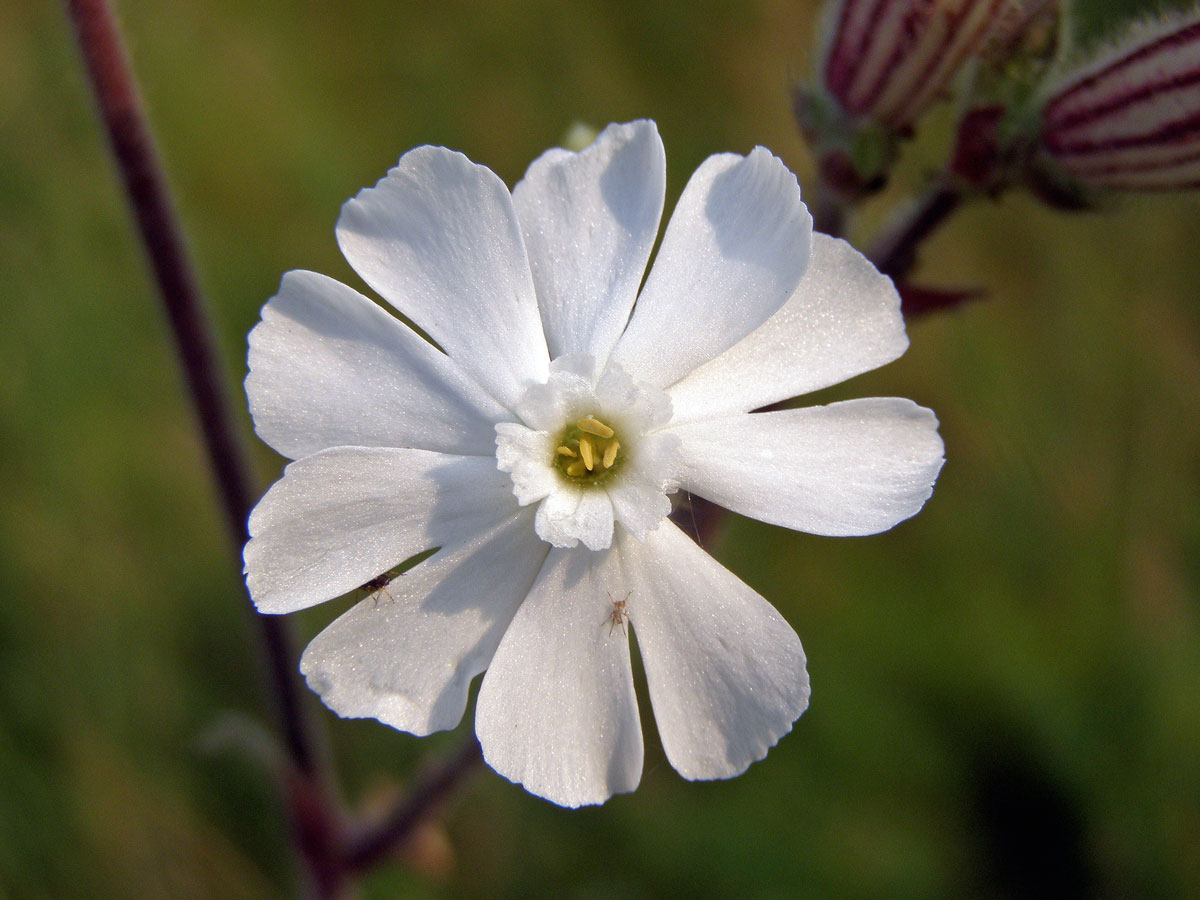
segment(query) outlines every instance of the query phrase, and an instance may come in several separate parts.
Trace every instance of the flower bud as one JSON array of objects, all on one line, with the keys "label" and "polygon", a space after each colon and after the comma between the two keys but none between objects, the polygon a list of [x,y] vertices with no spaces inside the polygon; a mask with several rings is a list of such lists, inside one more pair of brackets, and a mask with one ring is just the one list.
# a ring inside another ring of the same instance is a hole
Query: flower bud
[{"label": "flower bud", "polygon": [[1010,29],[1015,22],[1022,21],[1030,0],[841,0],[829,21],[833,29],[821,75],[825,88],[852,118],[875,122],[897,132],[907,131],[920,114],[941,94],[966,61],[979,54],[993,37]]},{"label": "flower bud", "polygon": [[1042,111],[1042,151],[1064,172],[1086,187],[1161,190],[1200,186],[1200,8],[1134,26],[1119,39],[1055,81]]}]

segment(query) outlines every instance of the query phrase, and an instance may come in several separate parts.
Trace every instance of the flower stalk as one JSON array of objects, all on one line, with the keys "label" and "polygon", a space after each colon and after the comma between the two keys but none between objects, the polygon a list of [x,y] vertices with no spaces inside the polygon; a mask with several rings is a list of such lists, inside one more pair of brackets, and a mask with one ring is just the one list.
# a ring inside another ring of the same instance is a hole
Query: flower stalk
[{"label": "flower stalk", "polygon": [[[922,194],[900,214],[868,250],[867,255],[883,273],[901,282],[915,266],[919,245],[959,208],[964,198],[962,191],[951,178],[943,176],[933,180]],[[912,310],[904,309],[907,316]]]},{"label": "flower stalk", "polygon": [[[65,4],[139,232],[159,288],[219,490],[226,526],[237,551],[247,539],[247,518],[254,501],[251,468],[229,402],[214,334],[158,155],[116,17],[107,0],[66,0]],[[296,656],[288,623],[277,617],[254,615],[288,757],[283,778],[296,847],[306,864],[313,891],[320,897],[337,897],[348,878],[383,861],[473,768],[479,757],[478,743],[471,734],[457,753],[431,771],[376,828],[354,831],[343,815],[322,770],[317,735],[304,712]]]},{"label": "flower stalk", "polygon": [[[125,189],[159,289],[221,497],[226,526],[235,549],[246,541],[246,520],[255,499],[247,453],[234,422],[213,332],[153,140],[115,15],[106,0],[67,0],[66,4]],[[289,630],[283,623],[256,616],[288,750],[296,769],[311,776],[317,767],[314,743],[302,711],[301,695]]]},{"label": "flower stalk", "polygon": [[[156,150],[115,15],[106,0],[67,0],[66,4],[125,189],[159,288],[213,469],[232,546],[239,549],[247,538],[246,523],[254,498],[248,458],[232,414],[213,333]],[[288,623],[277,617],[254,615],[288,756],[284,784],[297,849],[307,865],[314,892],[321,897],[337,896],[347,877],[381,861],[391,847],[397,846],[469,770],[479,748],[472,735],[462,750],[437,769],[408,796],[378,829],[363,833],[353,843],[347,836],[347,826],[320,769],[319,743],[303,710],[297,664]]]},{"label": "flower stalk", "polygon": [[345,868],[351,872],[365,872],[382,862],[412,833],[416,825],[425,820],[436,807],[441,804],[463,778],[475,769],[482,760],[481,748],[474,734],[470,732],[455,753],[436,768],[430,770],[411,788],[403,801],[376,827],[364,830],[350,841],[344,856]]}]

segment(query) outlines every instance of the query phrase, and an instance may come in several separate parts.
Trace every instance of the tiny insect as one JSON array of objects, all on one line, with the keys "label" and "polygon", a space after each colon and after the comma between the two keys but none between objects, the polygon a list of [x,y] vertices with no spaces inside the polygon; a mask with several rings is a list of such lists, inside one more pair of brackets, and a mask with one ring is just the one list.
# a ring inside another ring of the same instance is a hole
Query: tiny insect
[{"label": "tiny insect", "polygon": [[371,597],[377,607],[380,594],[386,596],[390,603],[395,601],[387,588],[401,573],[390,570],[373,578],[359,586],[358,590],[362,591]]},{"label": "tiny insect", "polygon": [[610,613],[601,624],[608,624],[610,637],[614,629],[618,627],[625,633],[625,623],[629,617],[626,607],[627,602],[632,593],[630,590],[623,600],[613,600],[611,592],[609,594],[609,599],[612,605],[612,609]]}]

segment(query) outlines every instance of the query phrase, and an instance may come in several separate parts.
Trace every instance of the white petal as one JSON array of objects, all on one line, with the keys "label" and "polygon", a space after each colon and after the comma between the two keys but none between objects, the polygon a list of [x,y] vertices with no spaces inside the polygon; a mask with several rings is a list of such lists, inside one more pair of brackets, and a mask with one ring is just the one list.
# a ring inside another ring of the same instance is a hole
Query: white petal
[{"label": "white petal", "polygon": [[471,680],[488,666],[506,628],[530,588],[550,549],[532,530],[532,510],[526,510],[452,552],[441,551],[337,619],[306,647],[300,666],[310,686],[332,710],[344,717],[373,717],[393,727],[419,735],[455,727],[463,715]]},{"label": "white petal", "polygon": [[610,554],[553,549],[528,598],[521,606],[495,654],[479,692],[475,727],[487,762],[501,775],[560,805],[573,807],[604,802],[611,794],[633,790],[640,780],[643,750],[637,703],[633,688],[628,639],[623,627],[612,630],[612,600],[621,598],[612,579]]},{"label": "white petal", "polygon": [[568,419],[580,415],[579,410],[588,409],[595,412],[595,361],[589,354],[571,354],[554,359],[549,367],[549,377],[543,382],[530,385],[513,408],[525,423],[532,428],[543,431],[560,430]]},{"label": "white petal", "polygon": [[581,542],[591,550],[607,549],[612,542],[614,519],[613,507],[606,491],[598,488],[584,487],[560,480],[554,491],[540,503],[536,516],[535,527],[539,537],[557,547],[570,549]]},{"label": "white petal", "polygon": [[334,446],[408,447],[471,455],[491,454],[494,437],[493,423],[510,415],[443,354],[373,302],[345,285],[314,272],[294,271],[284,275],[278,294],[264,306],[261,322],[250,332],[249,372],[245,385],[257,433],[267,444],[294,460]]},{"label": "white petal", "polygon": [[485,457],[460,457],[420,450],[345,447],[330,449],[289,464],[282,478],[261,499],[249,518],[250,540],[244,552],[248,589],[260,613],[290,613],[346,593],[421,551],[436,546],[448,547],[486,530],[518,509],[509,477],[495,468],[495,460]]},{"label": "white petal", "polygon": [[808,263],[811,221],[794,175],[764,148],[757,148],[745,158],[730,153],[711,157],[694,172],[676,207],[628,327],[612,356],[634,378],[664,388],[722,352],[766,321],[792,295]]},{"label": "white petal", "polygon": [[943,447],[934,413],[907,400],[887,398],[854,400],[830,405],[765,413],[737,414],[703,420],[669,429],[681,439],[685,488],[736,512],[782,526],[816,534],[839,536],[875,534],[917,513],[928,498],[943,462]]},{"label": "white petal", "polygon": [[890,279],[877,271],[871,262],[844,240],[814,232],[811,261],[798,287],[783,307],[762,326],[722,354],[683,378],[669,389],[677,422],[728,412],[744,412],[828,386],[886,364],[901,356],[908,345],[899,297]]},{"label": "white petal", "polygon": [[639,540],[643,539],[648,532],[656,528],[671,512],[671,501],[659,483],[651,481],[641,473],[626,471],[605,488],[613,509],[614,520],[619,522]]},{"label": "white petal", "polygon": [[654,122],[644,121],[608,126],[590,146],[579,154],[553,149],[536,160],[513,192],[513,200],[522,226],[551,358],[574,352],[589,352],[603,365],[628,319],[659,227],[665,192],[665,153]]},{"label": "white petal", "polygon": [[373,189],[365,189],[344,205],[337,227],[338,242],[348,261],[369,285],[434,338],[457,363],[500,403],[511,407],[529,381],[545,381],[548,358],[531,277],[519,225],[507,188],[493,172],[446,148],[424,146],[411,151]]},{"label": "white petal", "polygon": [[510,473],[513,483],[513,491],[519,503],[524,506],[542,499],[554,491],[559,486],[559,479],[549,461],[555,453],[555,438],[544,431],[534,431],[518,423],[501,423],[496,426],[496,459],[499,470]]},{"label": "white petal", "polygon": [[621,535],[616,546],[622,565],[627,614],[635,632],[664,749],[673,767],[687,779],[727,778],[740,774],[786,734],[808,705],[809,685],[803,650],[795,632],[770,604],[709,556],[669,521],[651,533],[643,544]]},{"label": "white petal", "polygon": [[609,365],[596,384],[595,397],[601,411],[615,423],[619,422],[620,430],[627,434],[645,434],[663,427],[672,420],[672,409],[670,399],[665,392],[635,381],[616,363]]},{"label": "white petal", "polygon": [[622,471],[606,487],[613,508],[615,520],[619,522],[640,540],[649,531],[654,529],[672,511],[669,496],[678,489],[681,470],[679,442],[675,435],[668,433],[641,436],[628,450]]}]

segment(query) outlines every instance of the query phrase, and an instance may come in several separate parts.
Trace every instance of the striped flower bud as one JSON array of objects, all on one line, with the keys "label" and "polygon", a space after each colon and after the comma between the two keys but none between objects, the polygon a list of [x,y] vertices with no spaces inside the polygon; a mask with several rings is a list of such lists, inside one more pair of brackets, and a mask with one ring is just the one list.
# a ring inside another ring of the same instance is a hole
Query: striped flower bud
[{"label": "striped flower bud", "polygon": [[1115,42],[1054,82],[1042,111],[1042,149],[1059,168],[1087,187],[1161,190],[1200,186],[1200,7],[1134,26]]},{"label": "striped flower bud", "polygon": [[841,0],[829,21],[832,28],[821,75],[825,88],[851,117],[880,124],[896,132],[907,131],[923,111],[940,96],[966,61],[980,53],[991,39],[1022,21],[1030,0]]}]

